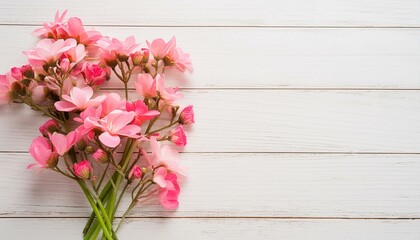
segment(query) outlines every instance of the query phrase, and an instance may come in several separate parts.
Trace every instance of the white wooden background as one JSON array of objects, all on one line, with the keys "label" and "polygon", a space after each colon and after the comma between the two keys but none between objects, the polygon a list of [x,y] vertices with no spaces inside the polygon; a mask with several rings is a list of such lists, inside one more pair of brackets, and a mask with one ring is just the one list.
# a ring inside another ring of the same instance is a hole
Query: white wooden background
[{"label": "white wooden background", "polygon": [[[175,212],[167,212],[156,206],[137,208],[121,232],[120,239],[352,239],[405,240],[420,239],[420,0],[317,0],[267,0],[255,1],[233,0],[198,0],[108,1],[2,0],[0,4],[0,72],[6,72],[10,66],[25,63],[21,51],[32,47],[36,41],[29,33],[43,22],[51,20],[56,10],[69,9],[69,14],[81,17],[86,24],[110,36],[123,37],[133,34],[139,40],[176,36],[181,47],[191,54],[196,71],[180,84],[186,97],[184,102],[195,104],[197,122],[190,134],[189,145],[182,154],[183,162],[190,170],[190,178],[183,188],[179,209]],[[43,118],[23,106],[0,107],[0,239],[78,239],[90,210],[78,188],[71,182],[48,172],[38,175],[24,168],[32,161],[27,150]],[[112,82],[107,87],[118,92],[119,84]]]}]

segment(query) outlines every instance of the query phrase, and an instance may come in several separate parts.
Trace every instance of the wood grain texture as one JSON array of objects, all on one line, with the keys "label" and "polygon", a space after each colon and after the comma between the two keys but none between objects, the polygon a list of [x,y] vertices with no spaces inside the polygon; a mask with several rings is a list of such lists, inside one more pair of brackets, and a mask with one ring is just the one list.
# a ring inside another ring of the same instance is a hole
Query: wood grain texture
[{"label": "wood grain texture", "polygon": [[[420,96],[419,91],[327,91],[281,90],[270,91],[260,90],[223,90],[203,91],[188,90],[183,92],[186,98],[180,101],[181,106],[188,104],[194,104],[196,113],[196,124],[188,131],[189,145],[181,151],[187,152],[351,152],[374,153],[378,152],[389,153],[418,153],[420,145]],[[6,106],[0,107],[0,143],[0,151],[27,151],[32,139],[39,135],[37,127],[47,119],[23,105],[15,105],[11,107]],[[131,92],[133,98],[136,94]]]},{"label": "wood grain texture", "polygon": [[[103,34],[121,38],[134,34],[138,40],[144,44],[146,40],[161,37],[168,39],[172,36],[177,36],[178,44],[191,54],[195,69],[193,74],[183,75],[175,74],[176,84],[184,88],[329,88],[420,89],[420,43],[420,29],[317,29],[237,28],[150,28],[97,27]],[[0,72],[6,72],[14,65],[19,66],[27,62],[21,51],[34,47],[36,38],[29,36],[34,27],[0,26],[0,55],[5,57],[0,58]],[[123,87],[120,81],[111,81],[106,87]]]},{"label": "wood grain texture", "polygon": [[[384,155],[312,154],[210,154],[182,154],[182,165],[189,169],[189,178],[182,186],[179,209],[173,212],[164,210],[154,202],[150,201],[134,210],[130,216],[143,217],[313,217],[380,218],[420,218],[420,155]],[[78,186],[72,181],[57,175],[55,172],[45,171],[38,175],[24,167],[33,162],[28,154],[7,154],[1,153],[0,161],[4,163],[0,171],[2,178],[0,182],[0,217],[86,217],[91,211]],[[127,197],[123,203],[125,207],[131,198]],[[117,214],[121,216],[124,206]]]},{"label": "wood grain texture", "polygon": [[[39,24],[51,19],[57,10],[70,9],[71,14],[80,17],[88,24],[102,25],[165,26],[193,25],[198,26],[395,26],[420,26],[420,2],[415,0],[370,0],[364,1],[348,0],[340,1],[328,0],[312,1],[298,0],[294,1],[278,0],[246,1],[234,0],[225,1],[221,0],[208,1],[198,0],[172,1],[168,0],[146,1],[139,2],[132,0],[109,2],[105,5],[101,0],[85,1],[81,0],[73,1],[57,1],[53,0],[33,1],[18,0],[9,2],[1,1],[0,6],[0,24]],[[97,14],[91,14],[93,9]]]},{"label": "wood grain texture", "polygon": [[[119,235],[120,239],[129,240],[142,238],[147,239],[189,239],[212,240],[216,239],[225,240],[239,239],[248,240],[263,239],[267,240],[290,239],[296,239],[351,240],[358,239],[381,240],[418,240],[420,233],[420,220],[395,220],[391,221],[375,220],[292,220],[270,219],[131,219],[122,229]],[[46,233],[52,239],[70,240],[81,239],[81,230],[86,219],[0,219],[0,234],[11,239],[29,239],[38,240],[45,239]]]}]

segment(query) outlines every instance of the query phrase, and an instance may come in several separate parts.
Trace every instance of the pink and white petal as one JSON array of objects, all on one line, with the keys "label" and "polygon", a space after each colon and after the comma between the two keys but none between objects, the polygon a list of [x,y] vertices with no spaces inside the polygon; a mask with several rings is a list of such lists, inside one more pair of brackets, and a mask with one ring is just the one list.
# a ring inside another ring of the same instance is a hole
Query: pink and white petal
[{"label": "pink and white petal", "polygon": [[108,132],[104,132],[99,136],[99,140],[104,144],[109,147],[111,147],[113,148],[119,145],[121,141],[120,137],[118,136],[114,136],[112,135]]},{"label": "pink and white petal", "polygon": [[55,107],[58,111],[69,112],[76,110],[77,108],[73,103],[65,101],[59,101],[54,104]]}]

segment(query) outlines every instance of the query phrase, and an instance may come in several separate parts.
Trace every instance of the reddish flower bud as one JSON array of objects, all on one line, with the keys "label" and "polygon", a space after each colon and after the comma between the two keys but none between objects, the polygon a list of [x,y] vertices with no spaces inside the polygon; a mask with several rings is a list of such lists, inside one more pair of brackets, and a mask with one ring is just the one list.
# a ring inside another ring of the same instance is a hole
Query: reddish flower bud
[{"label": "reddish flower bud", "polygon": [[83,161],[74,164],[73,167],[74,172],[77,177],[84,179],[88,179],[91,177],[93,170],[90,163],[86,160],[83,160]]},{"label": "reddish flower bud", "polygon": [[170,133],[169,140],[179,146],[184,146],[187,144],[187,140],[186,135],[183,129],[183,126],[181,125],[176,128],[170,131]]},{"label": "reddish flower bud", "polygon": [[191,105],[189,105],[182,110],[180,114],[180,123],[185,125],[192,124],[195,122],[194,119],[194,113],[193,106]]}]

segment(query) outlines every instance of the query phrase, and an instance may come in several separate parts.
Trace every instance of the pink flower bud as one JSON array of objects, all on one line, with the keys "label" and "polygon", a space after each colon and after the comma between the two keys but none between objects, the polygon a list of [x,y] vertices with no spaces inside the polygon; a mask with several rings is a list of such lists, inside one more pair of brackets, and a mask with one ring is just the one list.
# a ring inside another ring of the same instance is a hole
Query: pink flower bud
[{"label": "pink flower bud", "polygon": [[30,168],[33,166],[37,165],[42,168],[52,168],[56,166],[58,161],[58,155],[55,151],[54,153],[51,144],[46,138],[40,136],[34,139],[30,147],[29,151],[31,155],[35,160],[38,163],[30,165],[27,167]]},{"label": "pink flower bud", "polygon": [[59,131],[59,125],[57,121],[53,119],[51,119],[47,121],[42,125],[39,128],[40,133],[44,136],[48,136],[48,133],[52,133],[57,131],[58,129]]},{"label": "pink flower bud", "polygon": [[91,86],[96,85],[100,85],[104,83],[108,78],[108,74],[109,76],[107,69],[109,68],[103,68],[96,64],[87,64],[85,67],[84,74],[86,82],[87,83]]},{"label": "pink flower bud", "polygon": [[71,68],[70,64],[70,60],[67,58],[63,58],[65,59],[62,59],[59,65],[62,73],[67,73]]},{"label": "pink flower bud", "polygon": [[108,157],[106,153],[101,149],[97,149],[92,155],[95,160],[101,163],[105,163],[108,162]]},{"label": "pink flower bud", "polygon": [[170,131],[170,135],[169,140],[179,146],[185,146],[187,143],[187,139],[182,125],[181,125]]},{"label": "pink flower bud", "polygon": [[90,164],[87,160],[83,160],[83,161],[74,164],[73,167],[74,172],[77,177],[84,179],[89,179],[91,176],[93,170]]},{"label": "pink flower bud", "polygon": [[189,105],[182,110],[180,114],[180,123],[186,125],[195,123],[194,119],[194,115],[193,106],[191,105]]},{"label": "pink flower bud", "polygon": [[135,165],[130,172],[128,176],[129,179],[136,178],[136,179],[140,179],[142,176],[142,170],[139,166]]}]

